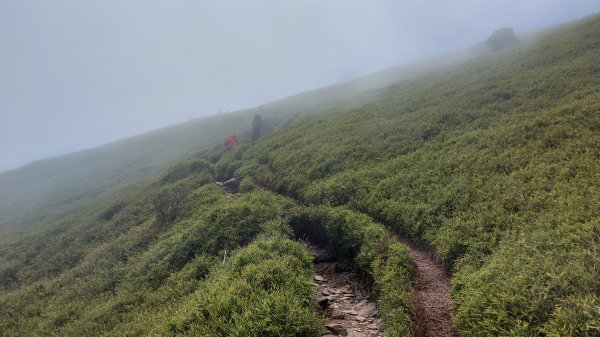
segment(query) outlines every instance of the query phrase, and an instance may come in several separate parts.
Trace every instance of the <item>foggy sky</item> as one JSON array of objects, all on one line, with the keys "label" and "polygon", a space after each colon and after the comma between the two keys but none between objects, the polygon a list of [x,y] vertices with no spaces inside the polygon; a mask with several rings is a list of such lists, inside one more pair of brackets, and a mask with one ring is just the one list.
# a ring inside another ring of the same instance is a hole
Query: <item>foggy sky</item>
[{"label": "foggy sky", "polygon": [[34,160],[96,146],[128,136],[186,120],[191,117],[254,106],[286,96],[454,49],[467,47],[486,38],[495,29],[512,25],[517,33],[581,17],[600,10],[600,0],[521,0],[499,1],[465,0],[445,1],[257,0],[247,1],[151,0],[0,0],[0,171],[17,167]]}]

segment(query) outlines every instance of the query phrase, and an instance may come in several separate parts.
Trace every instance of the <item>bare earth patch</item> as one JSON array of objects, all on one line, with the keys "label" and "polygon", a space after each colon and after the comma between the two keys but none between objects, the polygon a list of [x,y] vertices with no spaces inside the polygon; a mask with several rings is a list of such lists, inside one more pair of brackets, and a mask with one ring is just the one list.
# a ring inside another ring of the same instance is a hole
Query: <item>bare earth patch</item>
[{"label": "bare earth patch", "polygon": [[398,239],[408,247],[410,256],[416,267],[416,276],[415,293],[413,299],[413,305],[416,310],[416,316],[417,331],[416,336],[420,337],[424,336],[429,337],[450,337],[455,335],[452,319],[454,312],[453,305],[453,301],[450,294],[451,290],[449,275],[443,265],[427,250],[406,239],[400,238]]}]

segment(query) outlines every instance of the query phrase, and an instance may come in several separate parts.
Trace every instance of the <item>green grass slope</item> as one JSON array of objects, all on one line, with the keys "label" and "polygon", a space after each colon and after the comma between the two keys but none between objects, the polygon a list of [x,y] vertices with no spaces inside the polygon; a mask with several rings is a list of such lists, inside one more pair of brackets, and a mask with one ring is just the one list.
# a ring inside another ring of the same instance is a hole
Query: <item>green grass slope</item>
[{"label": "green grass slope", "polygon": [[392,228],[432,247],[453,271],[453,289],[457,307],[456,323],[459,334],[469,336],[499,335],[508,336],[586,336],[599,334],[598,292],[600,287],[600,94],[600,16],[596,15],[577,22],[545,31],[516,47],[476,59],[460,67],[427,75],[387,88],[377,101],[325,119],[297,125],[249,149],[244,159],[271,163],[274,173],[267,182],[271,188],[299,199],[306,204],[345,205],[370,215]]},{"label": "green grass slope", "polygon": [[34,230],[53,228],[55,222],[82,210],[101,204],[154,176],[174,162],[186,158],[199,151],[221,144],[230,133],[237,133],[244,138],[248,138],[254,114],[262,114],[267,124],[266,133],[286,127],[307,116],[324,115],[340,111],[378,99],[378,90],[395,83],[399,83],[422,74],[460,63],[471,56],[467,53],[457,53],[423,61],[359,78],[355,80],[308,92],[270,103],[257,108],[199,118],[188,122],[133,137],[93,149],[31,163],[19,169],[0,173],[0,232],[5,239],[12,239],[14,233],[29,233]]},{"label": "green grass slope", "polygon": [[[195,170],[175,179],[162,179],[135,193],[123,197],[102,211],[83,218],[80,224],[62,232],[30,237],[1,250],[0,335],[9,336],[54,335],[83,336],[166,335],[170,332],[227,331],[224,335],[245,335],[244,330],[257,323],[248,304],[272,300],[265,310],[284,316],[290,309],[299,316],[292,326],[300,331],[296,334],[279,331],[278,335],[303,336],[316,329],[317,319],[312,311],[311,262],[304,247],[290,240],[286,218],[294,203],[272,193],[258,192],[233,199],[226,196],[214,183],[210,166],[195,165]],[[192,312],[180,312],[180,305],[209,302],[218,307],[213,315],[236,318],[228,327],[214,321],[212,326],[193,323]],[[246,246],[260,236],[264,236],[251,246],[235,251],[240,247]],[[264,268],[269,269],[259,276],[254,272]],[[253,289],[256,282],[266,287]],[[164,178],[173,177],[168,171]],[[247,297],[241,299],[241,290]]]},{"label": "green grass slope", "polygon": [[370,218],[347,209],[300,206],[292,199],[268,191],[254,190],[233,198],[215,185],[213,165],[202,159],[193,159],[173,166],[154,182],[139,191],[123,196],[102,210],[79,218],[80,223],[66,231],[30,236],[0,249],[0,336],[60,335],[73,336],[315,336],[322,325],[314,310],[312,260],[305,246],[292,239],[303,234],[320,233],[319,240],[341,258],[354,259],[364,272],[371,274],[382,295],[379,300],[385,319],[394,336],[407,335],[412,329],[410,298],[410,265],[406,249],[394,240],[381,225],[374,224]]},{"label": "green grass slope", "polygon": [[[224,336],[313,336],[319,333],[320,322],[313,310],[312,265],[305,247],[293,239],[306,236],[328,247],[339,259],[351,259],[373,282],[389,336],[407,336],[416,330],[410,300],[412,267],[406,250],[380,223],[435,250],[451,270],[457,332],[462,336],[599,336],[600,239],[600,14],[569,24],[528,36],[519,46],[466,61],[449,60],[434,71],[400,69],[283,100],[252,111],[221,117],[233,119],[230,123],[205,124],[216,133],[190,138],[198,126],[187,124],[126,141],[140,146],[109,145],[105,160],[120,152],[127,158],[100,169],[101,149],[41,163],[0,176],[11,192],[0,210],[17,212],[7,223],[26,232],[0,243],[0,336],[54,335],[59,336],[166,336],[189,335]],[[210,146],[235,125],[243,130],[256,110],[272,117],[279,130],[256,142],[246,142],[232,151],[210,152]],[[207,149],[205,158],[195,157],[169,165],[161,153],[181,145],[179,156]],[[243,193],[231,198],[213,182],[235,177]],[[57,176],[50,175],[28,185],[26,179],[47,172],[54,162]],[[69,181],[61,172],[73,174],[72,184],[55,189],[52,184]],[[95,175],[101,175],[87,185],[78,183]],[[145,162],[160,161],[144,171]],[[116,190],[138,180],[136,187]],[[138,150],[140,162],[130,161]],[[161,175],[145,179],[162,168]]]},{"label": "green grass slope", "polygon": [[209,146],[221,140],[229,132],[239,131],[244,120],[241,115],[204,118],[114,143],[94,149],[31,163],[19,169],[0,174],[0,230],[18,230],[22,232],[30,231],[41,223],[48,222],[47,216],[61,217],[73,211],[79,205],[94,206],[92,202],[99,202],[151,177],[156,174],[173,160],[188,156],[200,146]]}]

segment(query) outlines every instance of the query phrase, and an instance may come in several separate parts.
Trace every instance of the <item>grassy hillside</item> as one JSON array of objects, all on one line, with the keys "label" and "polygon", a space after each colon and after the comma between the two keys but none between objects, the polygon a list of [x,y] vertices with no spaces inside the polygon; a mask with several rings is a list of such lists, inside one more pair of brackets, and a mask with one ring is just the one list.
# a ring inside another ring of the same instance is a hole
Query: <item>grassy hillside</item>
[{"label": "grassy hillside", "polygon": [[11,240],[14,233],[29,233],[34,230],[52,228],[65,217],[105,202],[154,176],[174,162],[222,143],[226,136],[232,133],[238,133],[242,139],[248,139],[254,114],[262,114],[267,124],[265,134],[288,126],[307,116],[322,115],[342,111],[377,99],[377,90],[415,77],[420,74],[457,64],[470,57],[469,53],[455,53],[363,77],[352,81],[308,92],[251,109],[199,118],[188,122],[133,137],[93,149],[31,163],[19,169],[0,173],[0,232],[5,240]]},{"label": "grassy hillside", "polygon": [[[460,336],[600,336],[598,295],[600,286],[600,14],[529,36],[518,46],[462,62],[451,60],[434,70],[397,70],[284,100],[256,110],[267,116],[282,114],[274,123],[282,127],[257,142],[247,142],[230,151],[210,150],[211,141],[218,143],[234,124],[243,129],[255,111],[214,118],[216,124],[199,124],[216,133],[190,138],[196,126],[189,124],[107,146],[106,159],[124,151],[119,165],[100,168],[102,148],[91,151],[88,164],[76,165],[85,153],[41,163],[1,175],[12,194],[2,208],[18,212],[8,222],[14,228],[22,223],[46,230],[26,233],[0,245],[0,335],[103,335],[312,336],[319,332],[320,322],[313,310],[312,265],[306,248],[294,239],[307,236],[329,248],[339,259],[352,260],[373,282],[389,336],[405,336],[415,332],[414,312],[410,301],[412,268],[406,249],[387,232],[384,226],[433,249],[451,270],[456,328]],[[137,141],[141,162],[152,161],[152,150],[180,147],[178,155],[199,151],[202,155],[177,163],[151,179],[144,180],[177,156],[146,166],[130,161]],[[213,183],[233,177],[240,183],[241,195],[232,198]],[[32,198],[38,187],[26,178],[46,171],[55,161],[57,173],[42,179],[39,197]],[[117,192],[124,181],[145,183]],[[87,185],[78,185],[97,171],[101,177]],[[53,185],[67,180],[70,172],[74,187]],[[232,122],[223,124],[219,118],[231,118]]]},{"label": "grassy hillside", "polygon": [[247,150],[244,159],[270,163],[274,171],[268,182],[270,188],[297,198],[306,204],[346,205],[432,247],[453,271],[454,296],[457,301],[456,326],[462,335],[550,335],[555,336],[599,334],[598,292],[600,288],[600,175],[600,15],[579,22],[543,32],[533,40],[511,49],[476,59],[461,67],[428,75],[387,88],[377,101],[325,119],[295,126]]},{"label": "grassy hillside", "polygon": [[[88,336],[190,335],[225,336],[313,336],[320,330],[320,321],[313,310],[312,261],[305,246],[292,240],[298,233],[316,233],[303,227],[319,228],[320,240],[341,258],[356,258],[356,263],[374,276],[378,289],[389,289],[379,300],[391,330],[404,334],[411,329],[409,297],[410,289],[410,266],[406,250],[392,239],[380,225],[376,225],[367,217],[348,210],[324,207],[308,208],[297,205],[294,200],[271,192],[256,190],[232,199],[214,184],[215,172],[206,160],[194,159],[174,166],[140,192],[124,196],[101,211],[79,219],[84,221],[63,232],[53,232],[26,238],[0,249],[0,336],[26,336],[42,332],[49,335]],[[357,253],[355,246],[363,247]]]}]

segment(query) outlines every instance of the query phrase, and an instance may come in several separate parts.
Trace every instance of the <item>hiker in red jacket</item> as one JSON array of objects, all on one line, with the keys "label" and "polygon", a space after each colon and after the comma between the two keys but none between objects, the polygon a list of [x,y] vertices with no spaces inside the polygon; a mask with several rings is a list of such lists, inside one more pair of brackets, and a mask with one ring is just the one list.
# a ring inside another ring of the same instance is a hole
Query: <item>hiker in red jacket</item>
[{"label": "hiker in red jacket", "polygon": [[226,139],[224,143],[224,146],[228,149],[232,149],[235,145],[237,141],[237,135],[235,134],[230,134]]}]

